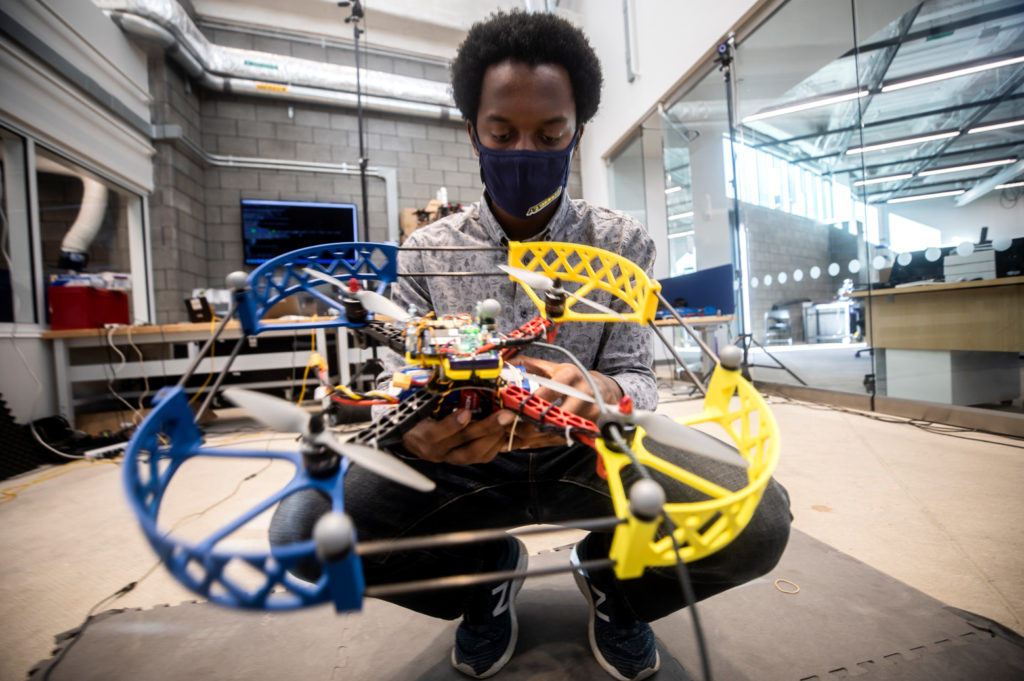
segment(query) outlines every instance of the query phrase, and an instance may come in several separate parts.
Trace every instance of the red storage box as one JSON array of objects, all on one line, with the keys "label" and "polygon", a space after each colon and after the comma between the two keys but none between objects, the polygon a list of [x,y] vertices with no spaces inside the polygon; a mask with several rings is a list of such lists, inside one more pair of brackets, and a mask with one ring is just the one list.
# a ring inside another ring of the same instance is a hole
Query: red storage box
[{"label": "red storage box", "polygon": [[88,328],[100,328],[107,324],[117,324],[128,325],[130,321],[128,294],[122,291],[100,289],[90,286],[51,285],[48,290],[51,329],[56,330]]}]

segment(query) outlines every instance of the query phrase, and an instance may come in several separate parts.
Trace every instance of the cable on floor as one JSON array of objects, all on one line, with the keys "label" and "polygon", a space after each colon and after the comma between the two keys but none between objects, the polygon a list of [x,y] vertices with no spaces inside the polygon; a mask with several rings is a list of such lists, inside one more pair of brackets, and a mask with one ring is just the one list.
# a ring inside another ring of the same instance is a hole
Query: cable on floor
[{"label": "cable on floor", "polygon": [[13,501],[21,491],[37,484],[48,481],[66,474],[83,468],[93,464],[103,464],[108,463],[117,464],[118,460],[102,459],[93,460],[91,458],[64,465],[59,469],[48,474],[45,474],[28,482],[13,485],[0,489],[0,505]]},{"label": "cable on floor", "polygon": [[839,412],[859,416],[884,423],[907,425],[935,434],[978,442],[1020,449],[1024,449],[1024,446],[1008,442],[965,436],[961,433],[978,433],[1016,441],[1024,442],[1024,437],[987,430],[932,422],[924,420],[890,416],[885,416],[831,405],[808,402],[783,395],[766,395],[768,402],[793,404],[813,409]]}]

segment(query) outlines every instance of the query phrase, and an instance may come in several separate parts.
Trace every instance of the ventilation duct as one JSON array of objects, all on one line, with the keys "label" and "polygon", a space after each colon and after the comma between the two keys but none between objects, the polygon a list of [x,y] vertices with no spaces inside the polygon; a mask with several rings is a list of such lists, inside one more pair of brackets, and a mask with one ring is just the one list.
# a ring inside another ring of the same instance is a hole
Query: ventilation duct
[{"label": "ventilation duct", "polygon": [[[205,87],[220,91],[334,105],[356,105],[357,75],[354,67],[211,44],[195,25],[182,6],[171,0],[94,0],[126,33],[156,43],[192,77]],[[361,70],[359,77],[363,106],[369,110],[433,118],[440,120],[459,119],[460,113],[453,107],[447,84],[388,73]]]},{"label": "ventilation duct", "polygon": [[108,189],[104,184],[88,176],[80,174],[46,157],[36,156],[36,171],[52,174],[74,177],[83,183],[83,191],[78,214],[62,240],[59,267],[79,271],[85,267],[88,261],[88,250],[102,226],[108,203]]}]

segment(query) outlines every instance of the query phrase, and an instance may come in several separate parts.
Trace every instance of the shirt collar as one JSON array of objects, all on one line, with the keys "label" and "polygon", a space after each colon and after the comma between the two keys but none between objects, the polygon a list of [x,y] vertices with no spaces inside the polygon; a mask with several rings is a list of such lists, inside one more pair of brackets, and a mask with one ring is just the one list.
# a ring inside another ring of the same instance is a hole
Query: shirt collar
[{"label": "shirt collar", "polygon": [[[559,240],[558,235],[566,232],[567,222],[571,208],[571,200],[566,191],[563,191],[554,213],[544,229],[534,236],[524,240],[525,242]],[[508,238],[504,231],[491,210],[485,192],[478,205],[478,212],[480,223],[491,238],[500,243],[507,243]]]}]

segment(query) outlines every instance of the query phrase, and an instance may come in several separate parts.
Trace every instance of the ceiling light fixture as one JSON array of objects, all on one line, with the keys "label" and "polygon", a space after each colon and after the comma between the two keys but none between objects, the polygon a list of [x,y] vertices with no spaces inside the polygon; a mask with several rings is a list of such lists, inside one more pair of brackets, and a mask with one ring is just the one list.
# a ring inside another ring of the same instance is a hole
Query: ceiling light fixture
[{"label": "ceiling light fixture", "polygon": [[1024,125],[1024,119],[1020,119],[1016,120],[985,125],[969,129],[967,134],[973,134],[1002,129]]},{"label": "ceiling light fixture", "polygon": [[887,200],[887,204],[908,202],[957,195],[965,193],[966,189],[959,189],[954,190],[925,194],[901,197]]},{"label": "ceiling light fixture", "polygon": [[996,186],[995,189],[1006,189],[1020,187],[1024,187],[1024,181],[1017,181],[1015,182],[1007,183]]},{"label": "ceiling light fixture", "polygon": [[953,137],[960,135],[960,131],[950,131],[941,133],[917,137],[890,141],[848,149],[846,152],[847,155],[911,145],[942,139]]},{"label": "ceiling light fixture", "polygon": [[919,172],[919,176],[928,176],[983,168],[1011,164],[1018,160],[1015,158],[1004,159],[967,164],[956,166],[932,169]]},{"label": "ceiling light fixture", "polygon": [[905,173],[888,176],[857,180],[852,184],[855,186],[861,186],[877,184],[892,181],[904,180],[913,177],[913,173]]},{"label": "ceiling light fixture", "polygon": [[917,86],[981,72],[992,69],[1024,62],[1024,55],[1014,57],[940,73],[922,77],[913,78],[884,85],[880,90],[884,93]]},{"label": "ceiling light fixture", "polygon": [[675,214],[668,216],[668,220],[681,219],[691,217],[695,214],[693,211],[684,212]]},{"label": "ceiling light fixture", "polygon": [[666,195],[677,192],[682,190],[682,186],[673,186],[675,187],[670,187],[664,190],[664,191]]},{"label": "ceiling light fixture", "polygon": [[864,97],[871,93],[867,90],[859,90],[817,99],[807,100],[757,113],[743,118],[742,123],[746,123],[788,114],[831,105]]}]

